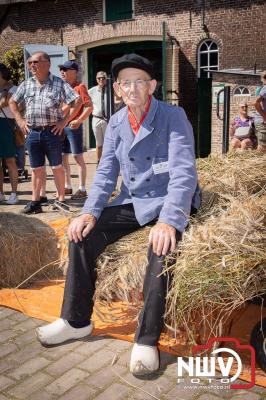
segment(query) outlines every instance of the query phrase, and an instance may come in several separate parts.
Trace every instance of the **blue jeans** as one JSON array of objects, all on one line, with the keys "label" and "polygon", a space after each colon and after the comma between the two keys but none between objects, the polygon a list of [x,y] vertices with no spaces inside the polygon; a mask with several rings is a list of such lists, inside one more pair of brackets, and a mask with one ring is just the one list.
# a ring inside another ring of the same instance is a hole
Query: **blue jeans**
[{"label": "blue jeans", "polygon": [[81,124],[80,127],[76,129],[72,129],[69,127],[64,128],[65,137],[63,145],[63,154],[68,154],[72,153],[74,155],[82,154],[83,152],[83,129]]},{"label": "blue jeans", "polygon": [[62,165],[62,153],[63,135],[54,135],[49,128],[42,131],[31,129],[26,139],[26,145],[29,155],[30,164],[31,168],[36,168],[41,167],[45,165],[45,158],[46,156],[51,167]]},{"label": "blue jeans", "polygon": [[21,146],[16,146],[16,155],[17,165],[18,169],[19,169],[23,170],[25,166],[25,146],[23,145]]}]

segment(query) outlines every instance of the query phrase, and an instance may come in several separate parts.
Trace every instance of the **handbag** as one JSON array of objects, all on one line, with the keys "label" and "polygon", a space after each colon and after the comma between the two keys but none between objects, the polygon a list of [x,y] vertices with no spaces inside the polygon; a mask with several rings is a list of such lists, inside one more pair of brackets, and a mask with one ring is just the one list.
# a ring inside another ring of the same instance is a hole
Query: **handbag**
[{"label": "handbag", "polygon": [[234,136],[235,137],[238,139],[242,139],[251,138],[249,137],[254,136],[254,128],[252,122],[248,125],[250,126],[237,127],[235,131]]},{"label": "handbag", "polygon": [[24,145],[25,141],[25,136],[23,132],[21,130],[15,122],[15,126],[11,126],[11,125],[8,118],[5,113],[3,109],[1,107],[0,110],[3,114],[7,120],[10,127],[13,132],[15,139],[15,143],[17,147],[20,147]]},{"label": "handbag", "polygon": [[25,143],[25,136],[24,134],[18,126],[16,123],[13,129],[13,134],[14,132],[16,146],[19,147],[23,146]]}]

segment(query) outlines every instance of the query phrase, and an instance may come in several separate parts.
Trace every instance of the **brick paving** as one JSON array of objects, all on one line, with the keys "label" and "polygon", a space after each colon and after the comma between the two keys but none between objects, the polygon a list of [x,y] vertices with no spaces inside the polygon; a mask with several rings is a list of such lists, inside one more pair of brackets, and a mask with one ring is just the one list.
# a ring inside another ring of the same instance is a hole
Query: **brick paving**
[{"label": "brick paving", "polygon": [[[0,400],[132,400],[148,400],[152,399],[169,400],[217,400],[222,399],[245,400],[259,400],[266,399],[266,390],[258,386],[246,391],[219,390],[215,388],[202,388],[196,387],[189,389],[184,386],[190,384],[186,378],[183,384],[177,384],[176,367],[176,358],[168,353],[160,353],[161,365],[159,371],[145,379],[133,377],[128,370],[131,345],[130,343],[106,337],[91,337],[51,348],[45,348],[36,340],[34,331],[37,326],[44,324],[42,321],[28,317],[11,309],[0,307]],[[29,199],[30,193],[30,182],[22,182],[19,187],[22,205]],[[93,162],[93,155],[86,156],[89,173],[89,184],[96,166]],[[21,208],[21,204],[14,206],[0,205],[0,211],[7,211],[18,212]],[[58,218],[58,212],[47,211],[39,216],[42,219]],[[54,191],[53,183],[48,169],[48,196],[51,197]],[[81,204],[70,204],[75,209],[79,208]],[[75,175],[74,186],[78,182]],[[6,193],[9,185],[5,184]]]}]

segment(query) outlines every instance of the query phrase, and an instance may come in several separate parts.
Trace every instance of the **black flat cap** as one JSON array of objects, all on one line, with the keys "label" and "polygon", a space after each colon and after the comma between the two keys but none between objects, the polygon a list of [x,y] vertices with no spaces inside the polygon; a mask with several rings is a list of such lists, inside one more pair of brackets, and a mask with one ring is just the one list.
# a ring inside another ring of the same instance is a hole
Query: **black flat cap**
[{"label": "black flat cap", "polygon": [[153,79],[153,67],[151,62],[147,59],[139,55],[132,53],[130,54],[126,54],[119,58],[114,59],[112,63],[111,69],[114,79],[116,79],[118,75],[119,71],[125,68],[135,68],[146,71]]}]

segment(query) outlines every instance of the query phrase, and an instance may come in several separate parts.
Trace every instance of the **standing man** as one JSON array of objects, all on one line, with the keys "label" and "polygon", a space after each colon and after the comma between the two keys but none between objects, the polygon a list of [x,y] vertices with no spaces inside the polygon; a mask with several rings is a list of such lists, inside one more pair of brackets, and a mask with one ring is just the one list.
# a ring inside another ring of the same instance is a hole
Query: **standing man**
[{"label": "standing man", "polygon": [[[96,259],[107,245],[140,228],[147,225],[151,226],[149,237],[148,262],[144,284],[144,304],[140,314],[130,364],[130,371],[136,375],[147,374],[159,369],[159,359],[157,345],[164,323],[165,301],[169,276],[163,272],[165,254],[174,251],[183,231],[187,225],[191,209],[199,207],[197,187],[197,177],[195,164],[194,143],[192,128],[183,109],[156,100],[152,95],[156,87],[152,65],[147,59],[135,54],[127,54],[112,62],[112,72],[115,80],[114,89],[127,105],[111,117],[106,133],[101,162],[97,170],[92,186],[81,215],[72,221],[67,232],[70,240],[69,253],[69,265],[67,273],[61,317],[52,323],[37,329],[37,337],[43,345],[54,345],[70,339],[76,339],[87,336],[92,332],[93,324],[91,319],[96,278]],[[110,204],[108,201],[115,187],[120,170],[123,180],[120,193]]]},{"label": "standing man", "polygon": [[96,76],[97,85],[89,89],[89,94],[91,98],[93,105],[93,109],[92,128],[95,136],[96,144],[96,154],[97,164],[99,163],[102,153],[102,148],[104,140],[105,131],[107,126],[107,120],[105,112],[107,103],[107,97],[105,87],[106,89],[106,84],[107,74],[103,71],[99,71]]},{"label": "standing man", "polygon": [[[11,97],[10,104],[10,108],[14,115],[18,125],[27,137],[26,144],[29,153],[30,165],[32,169],[32,201],[28,203],[22,211],[22,213],[29,214],[34,214],[42,212],[42,208],[40,202],[40,192],[45,180],[45,157],[47,157],[52,168],[59,201],[64,206],[65,189],[64,178],[64,170],[62,164],[62,158],[63,130],[76,111],[80,106],[81,100],[78,94],[65,82],[61,78],[54,76],[49,72],[50,68],[50,56],[42,51],[33,53],[28,62],[28,64],[32,77],[23,82],[18,88],[15,94]],[[62,111],[62,103],[69,104],[69,112],[64,117]],[[25,103],[25,114],[23,117],[19,109],[19,105],[23,100]]]},{"label": "standing man", "polygon": [[[86,180],[86,166],[83,155],[83,129],[82,124],[88,117],[91,113],[93,108],[92,103],[85,85],[77,81],[78,65],[75,61],[66,61],[63,65],[59,65],[60,72],[63,80],[68,83],[80,96],[82,103],[80,107],[73,115],[69,121],[68,126],[64,128],[65,137],[63,145],[63,164],[65,172],[65,176],[66,180],[65,185],[65,194],[72,194],[71,178],[71,174],[69,162],[69,155],[71,152],[78,166],[79,180],[79,188],[71,197],[71,199],[81,199],[87,197],[86,186],[85,188]],[[65,105],[63,108],[64,113],[69,113],[69,106]]]},{"label": "standing man", "polygon": [[255,127],[258,144],[258,150],[264,153],[266,153],[266,70],[264,70],[261,74],[261,80],[263,84],[263,87],[261,88],[257,97],[254,104],[256,110],[255,119]]}]

